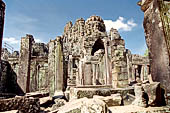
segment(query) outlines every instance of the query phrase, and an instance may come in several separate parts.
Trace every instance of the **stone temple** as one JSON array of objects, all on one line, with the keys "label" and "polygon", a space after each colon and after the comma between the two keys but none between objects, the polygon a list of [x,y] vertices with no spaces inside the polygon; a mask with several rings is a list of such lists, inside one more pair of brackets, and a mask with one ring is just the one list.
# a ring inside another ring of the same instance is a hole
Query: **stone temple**
[{"label": "stone temple", "polygon": [[42,91],[43,90],[50,91],[50,93],[65,91],[67,87],[73,88],[76,87],[99,87],[125,88],[131,83],[137,80],[142,81],[148,80],[149,70],[149,61],[148,57],[144,57],[137,55],[131,54],[130,50],[125,48],[125,41],[121,37],[117,30],[112,28],[108,34],[106,31],[105,25],[101,17],[97,16],[92,16],[85,21],[85,20],[81,18],[76,21],[74,25],[70,22],[67,23],[64,29],[64,32],[62,36],[57,36],[56,39],[52,40],[47,44],[41,43],[35,43],[34,39],[32,35],[27,35],[21,38],[21,47],[20,52],[15,51],[11,54],[5,49],[3,49],[2,53],[2,59],[9,61],[13,69],[17,75],[17,79],[19,84],[24,92]]},{"label": "stone temple", "polygon": [[[157,71],[153,71],[161,67],[155,61],[155,60],[167,55],[162,53],[161,49],[158,49],[163,56],[154,57],[157,55],[152,44],[157,43],[156,41],[150,42],[154,40],[152,36],[152,32],[148,30],[149,25],[153,28],[159,24],[152,24],[152,27],[147,20],[147,8],[156,8],[160,5],[164,4],[166,6],[169,2],[158,0],[154,1],[150,0],[143,0],[138,3],[145,14],[144,24],[147,44],[149,48],[149,56],[143,56],[132,54],[130,50],[125,48],[125,42],[116,29],[112,28],[107,32],[103,19],[99,16],[92,16],[85,20],[83,18],[77,19],[75,23],[69,22],[65,25],[63,35],[51,40],[47,44],[43,43],[35,43],[33,35],[28,34],[24,37],[21,38],[20,51],[9,52],[7,48],[2,48],[1,53],[1,65],[0,88],[0,111],[7,111],[14,110],[11,112],[22,113],[28,112],[33,113],[49,113],[119,113],[130,112],[141,113],[147,112],[156,113],[164,113],[170,110],[170,106],[168,88],[164,88],[169,84],[162,79],[163,76],[168,76],[163,68]],[[157,80],[157,75],[161,70],[165,74],[160,76],[161,80]],[[167,62],[167,58],[162,61],[164,68],[170,68],[163,64]],[[158,12],[151,12],[157,16],[160,16]],[[165,49],[165,43],[161,43],[163,46]],[[157,29],[161,33],[160,34],[165,32]],[[167,30],[165,37],[168,36]],[[161,21],[159,17],[158,20]]]}]

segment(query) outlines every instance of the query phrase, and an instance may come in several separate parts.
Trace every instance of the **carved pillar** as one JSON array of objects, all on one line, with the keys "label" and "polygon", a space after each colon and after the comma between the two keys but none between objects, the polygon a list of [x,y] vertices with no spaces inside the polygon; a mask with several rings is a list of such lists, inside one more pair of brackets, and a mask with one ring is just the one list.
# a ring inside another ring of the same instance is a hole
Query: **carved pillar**
[{"label": "carved pillar", "polygon": [[71,77],[71,73],[72,65],[72,55],[69,55],[68,68],[68,77]]},{"label": "carved pillar", "polygon": [[18,78],[17,80],[19,85],[22,89],[25,92],[29,92],[30,90],[29,91],[30,83],[30,70],[31,60],[31,56],[32,44],[34,40],[32,35],[26,35],[26,37],[22,37],[21,42],[20,56],[19,59],[19,71]]},{"label": "carved pillar", "polygon": [[135,81],[136,76],[135,78],[136,73],[135,70],[135,65],[132,65],[132,79],[131,77],[132,81]]},{"label": "carved pillar", "polygon": [[76,84],[77,86],[85,84],[82,82],[84,81],[83,74],[83,68],[84,70],[83,65],[83,61],[81,59],[79,62],[79,68],[78,66],[79,70],[79,78]]},{"label": "carved pillar", "polygon": [[55,73],[55,41],[53,40],[54,41],[50,41],[49,43],[49,47],[48,62],[48,72],[47,83],[48,89],[50,93],[54,93],[55,89],[55,82],[56,78]]},{"label": "carved pillar", "polygon": [[145,69],[143,68],[145,68],[142,64],[141,71],[140,75],[141,81],[144,81],[145,71],[144,73]]},{"label": "carved pillar", "polygon": [[84,85],[92,85],[92,75],[93,77],[92,65],[91,61],[88,61],[84,62]]},{"label": "carved pillar", "polygon": [[57,37],[56,45],[55,54],[56,55],[55,60],[55,69],[56,83],[56,91],[58,92],[63,91],[64,85],[63,69],[63,55],[62,46],[60,41],[60,37]]}]

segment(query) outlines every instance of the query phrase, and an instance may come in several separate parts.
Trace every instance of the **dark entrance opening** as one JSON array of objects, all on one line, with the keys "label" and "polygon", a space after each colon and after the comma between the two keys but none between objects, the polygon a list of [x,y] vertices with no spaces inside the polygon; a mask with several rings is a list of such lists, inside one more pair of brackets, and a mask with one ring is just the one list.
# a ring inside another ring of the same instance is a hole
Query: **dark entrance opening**
[{"label": "dark entrance opening", "polygon": [[103,41],[99,38],[95,43],[92,48],[92,50],[91,55],[94,56],[94,53],[100,49],[104,49],[104,45]]}]

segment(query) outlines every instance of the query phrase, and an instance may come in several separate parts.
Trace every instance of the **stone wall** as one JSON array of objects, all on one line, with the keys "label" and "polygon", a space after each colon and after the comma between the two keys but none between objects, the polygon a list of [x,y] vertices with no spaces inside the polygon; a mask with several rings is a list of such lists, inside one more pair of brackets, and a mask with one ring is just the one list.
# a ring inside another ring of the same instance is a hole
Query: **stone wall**
[{"label": "stone wall", "polygon": [[85,20],[81,18],[77,20],[76,21],[74,25],[70,22],[66,25],[63,36],[63,41],[64,61],[67,61],[68,69],[68,85],[78,85],[76,86],[85,85],[92,85],[111,84],[111,79],[108,79],[111,74],[109,71],[110,66],[106,65],[108,64],[108,58],[106,54],[104,54],[104,51],[107,50],[107,45],[105,44],[107,39],[107,37],[104,23],[100,16],[91,16],[90,18],[85,21]]},{"label": "stone wall", "polygon": [[112,69],[113,83],[113,87],[115,88],[120,87],[118,88],[123,87],[127,87],[128,83],[128,78],[127,61],[127,55],[125,47],[125,43],[123,39],[121,39],[121,37],[116,29],[111,29],[110,33],[111,35],[111,43],[110,41],[111,45],[112,59]]},{"label": "stone wall", "polygon": [[37,56],[32,56],[31,60],[31,64],[30,71],[31,69],[30,76],[30,92],[39,91],[48,91],[48,79],[46,75],[48,75],[48,59],[47,57]]},{"label": "stone wall", "polygon": [[22,95],[24,94],[22,90],[18,84],[17,81],[17,75],[11,67],[11,66],[8,61],[4,61],[2,59],[0,63],[1,63],[0,71],[1,69],[0,84],[0,93],[3,95],[8,93],[9,94],[14,95],[18,94],[16,95]]}]

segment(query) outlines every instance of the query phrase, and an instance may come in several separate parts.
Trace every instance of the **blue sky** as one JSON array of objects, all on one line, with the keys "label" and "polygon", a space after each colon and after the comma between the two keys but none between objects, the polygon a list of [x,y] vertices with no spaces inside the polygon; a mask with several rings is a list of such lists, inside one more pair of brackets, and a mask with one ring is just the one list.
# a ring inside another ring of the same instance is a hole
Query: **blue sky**
[{"label": "blue sky", "polygon": [[3,0],[6,4],[6,14],[5,21],[4,38],[3,42],[7,42],[8,43],[16,49],[14,50],[19,50],[20,39],[27,34],[32,34],[37,42],[43,42],[47,43],[50,39],[54,39],[58,35],[62,35],[64,28],[65,24],[69,21],[75,22],[78,18],[82,17],[86,20],[88,18],[92,15],[97,15],[102,17],[106,24],[107,30],[111,27],[118,28],[120,34],[125,41],[126,45],[126,48],[130,49],[134,53],[143,54],[146,49],[143,26],[143,13],[137,3],[140,0]]}]

